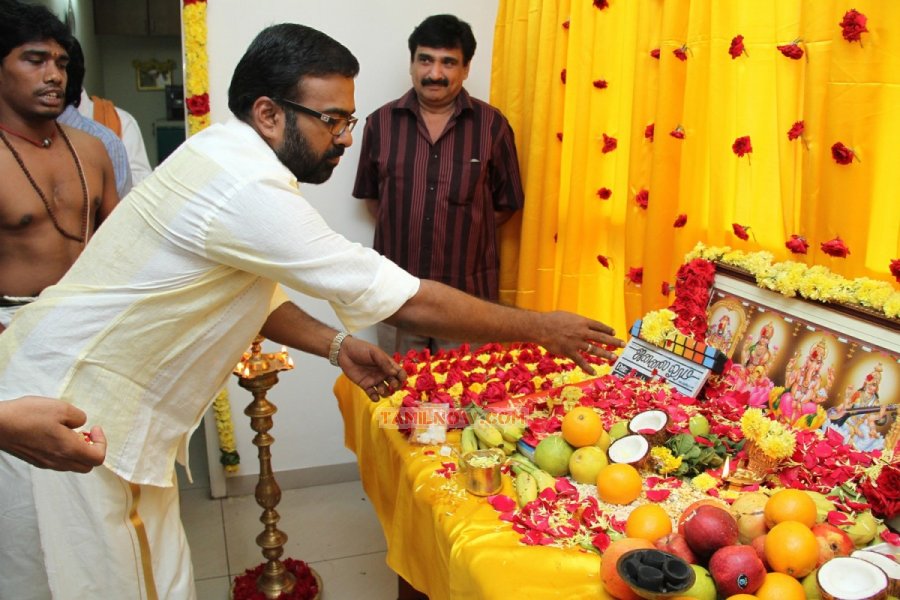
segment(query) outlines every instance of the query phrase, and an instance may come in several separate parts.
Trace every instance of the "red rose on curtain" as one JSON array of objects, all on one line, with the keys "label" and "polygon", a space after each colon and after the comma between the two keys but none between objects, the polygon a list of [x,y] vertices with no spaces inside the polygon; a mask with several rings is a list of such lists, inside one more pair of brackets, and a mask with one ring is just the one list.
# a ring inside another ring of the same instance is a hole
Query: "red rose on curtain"
[{"label": "red rose on curtain", "polygon": [[608,0],[593,0],[593,6],[601,10],[608,8],[609,5]]},{"label": "red rose on curtain", "polygon": [[593,82],[593,86],[598,89],[604,89],[608,87],[608,83],[606,80],[598,79]]},{"label": "red rose on curtain", "polygon": [[617,138],[611,137],[604,133],[603,136],[603,146],[601,151],[605,154],[614,150],[617,148]]},{"label": "red rose on curtain", "polygon": [[850,254],[850,250],[842,240],[838,237],[837,237],[832,240],[822,243],[821,246],[822,251],[831,256],[843,258]]},{"label": "red rose on curtain", "polygon": [[647,125],[644,132],[644,137],[652,142],[654,140],[655,124],[651,123],[651,124]]},{"label": "red rose on curtain", "polygon": [[562,25],[563,28],[568,30],[570,27],[570,22],[571,21],[567,20],[563,22]]},{"label": "red rose on curtain", "polygon": [[732,148],[733,152],[739,157],[743,157],[745,154],[752,153],[752,149],[751,140],[749,136],[743,136],[735,139]]},{"label": "red rose on curtain", "polygon": [[597,255],[597,261],[604,267],[608,269],[609,267],[609,258],[603,255]]},{"label": "red rose on curtain", "polygon": [[563,133],[561,132],[557,132],[556,136],[559,141],[561,142],[563,139]]},{"label": "red rose on curtain", "polygon": [[643,267],[630,267],[626,277],[632,283],[639,285],[642,283],[643,273]]},{"label": "red rose on curtain", "polygon": [[609,199],[612,195],[612,191],[608,188],[603,187],[598,190],[597,194],[600,199],[605,200]]},{"label": "red rose on curtain", "polygon": [[892,259],[890,263],[890,271],[897,281],[900,282],[900,259]]},{"label": "red rose on curtain", "polygon": [[186,99],[187,110],[191,115],[198,116],[202,116],[210,112],[209,96],[207,92],[202,94],[192,96]]},{"label": "red rose on curtain", "polygon": [[793,140],[799,137],[803,134],[805,128],[805,124],[802,120],[794,123],[791,127],[787,133],[789,140]]},{"label": "red rose on curtain", "polygon": [[670,132],[670,136],[677,139],[683,139],[685,138],[685,134],[683,129],[680,124],[676,129]]},{"label": "red rose on curtain", "polygon": [[842,142],[836,142],[831,148],[832,155],[834,159],[838,164],[845,165],[851,164],[855,155],[852,149],[848,148]]},{"label": "red rose on curtain", "polygon": [[687,46],[683,45],[682,47],[673,50],[673,54],[681,61],[687,61]]},{"label": "red rose on curtain", "polygon": [[798,60],[803,57],[804,53],[803,49],[799,46],[797,42],[792,43],[787,45],[780,45],[776,47],[784,56],[794,60]]},{"label": "red rose on curtain", "polygon": [[566,85],[567,77],[567,71],[564,67],[561,72],[560,74],[561,82]]},{"label": "red rose on curtain", "polygon": [[804,237],[792,234],[790,239],[785,242],[785,246],[794,254],[807,254],[809,245]]},{"label": "red rose on curtain", "polygon": [[650,55],[651,57],[656,59],[660,59],[660,55],[661,53],[659,48],[656,48],[650,51]]},{"label": "red rose on curtain", "polygon": [[743,240],[749,239],[749,235],[748,232],[750,228],[746,226],[741,225],[737,223],[733,223],[732,228],[735,235],[739,238]]},{"label": "red rose on curtain", "polygon": [[861,41],[861,34],[869,31],[866,27],[867,21],[867,17],[863,14],[854,9],[852,9],[845,13],[842,20],[839,24],[842,30],[842,34],[845,40],[849,42]]},{"label": "red rose on curtain", "polygon": [[742,35],[737,35],[732,39],[730,44],[729,53],[733,59],[738,58],[741,54],[745,54],[746,52],[743,42],[744,38]]},{"label": "red rose on curtain", "polygon": [[645,209],[648,207],[649,199],[649,193],[647,189],[642,189],[636,194],[635,199],[636,203],[642,208]]},{"label": "red rose on curtain", "polygon": [[684,227],[687,221],[687,214],[679,214],[673,224],[673,228],[679,228]]},{"label": "red rose on curtain", "polygon": [[668,282],[664,281],[661,285],[661,291],[662,295],[667,296],[669,296],[671,292],[671,286]]}]

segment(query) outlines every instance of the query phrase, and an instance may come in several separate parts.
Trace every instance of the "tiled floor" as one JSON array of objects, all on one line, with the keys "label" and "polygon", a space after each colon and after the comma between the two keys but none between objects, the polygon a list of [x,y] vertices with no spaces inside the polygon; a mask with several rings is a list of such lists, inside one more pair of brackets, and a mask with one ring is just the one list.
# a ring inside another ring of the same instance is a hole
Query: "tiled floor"
[{"label": "tiled floor", "polygon": [[[288,535],[284,556],[306,561],[318,572],[323,581],[323,599],[328,600],[393,600],[397,598],[397,577],[385,564],[386,546],[380,525],[359,481],[284,491],[277,510],[281,518],[277,527]],[[259,519],[262,511],[252,496],[212,500],[207,489],[181,489],[182,518],[192,552],[198,600],[227,600],[232,579],[264,561],[254,538],[264,529]]]}]

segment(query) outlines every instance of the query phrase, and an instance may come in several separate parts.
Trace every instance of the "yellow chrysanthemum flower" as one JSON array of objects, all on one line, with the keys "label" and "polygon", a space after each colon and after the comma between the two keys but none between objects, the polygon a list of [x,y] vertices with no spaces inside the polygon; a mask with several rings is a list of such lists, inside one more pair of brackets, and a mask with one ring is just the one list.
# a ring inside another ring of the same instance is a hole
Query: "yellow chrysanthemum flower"
[{"label": "yellow chrysanthemum flower", "polygon": [[718,484],[718,480],[707,473],[702,473],[692,478],[691,481],[692,486],[701,491],[705,492],[713,488],[716,488]]}]

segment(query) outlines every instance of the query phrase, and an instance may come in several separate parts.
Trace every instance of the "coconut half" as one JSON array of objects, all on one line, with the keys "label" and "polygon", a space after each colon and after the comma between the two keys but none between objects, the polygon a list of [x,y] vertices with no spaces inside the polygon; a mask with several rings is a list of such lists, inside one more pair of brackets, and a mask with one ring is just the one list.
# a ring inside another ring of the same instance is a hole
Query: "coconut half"
[{"label": "coconut half", "polygon": [[641,468],[649,461],[650,453],[650,445],[647,439],[641,435],[634,434],[624,436],[613,442],[606,451],[611,462],[618,463],[629,464],[637,468]]},{"label": "coconut half", "polygon": [[817,584],[821,595],[824,600],[882,600],[887,598],[889,581],[886,573],[877,566],[861,558],[849,557],[837,557],[826,562],[819,569],[816,576]]},{"label": "coconut half", "polygon": [[897,597],[900,596],[900,563],[896,562],[890,557],[878,552],[870,550],[858,550],[851,553],[851,557],[863,559],[877,566],[888,575],[889,582],[888,595]]},{"label": "coconut half", "polygon": [[667,413],[661,410],[650,410],[639,413],[632,418],[628,425],[629,432],[633,434],[639,434],[647,437],[651,444],[656,445],[661,445],[668,436],[666,429],[669,419]]}]

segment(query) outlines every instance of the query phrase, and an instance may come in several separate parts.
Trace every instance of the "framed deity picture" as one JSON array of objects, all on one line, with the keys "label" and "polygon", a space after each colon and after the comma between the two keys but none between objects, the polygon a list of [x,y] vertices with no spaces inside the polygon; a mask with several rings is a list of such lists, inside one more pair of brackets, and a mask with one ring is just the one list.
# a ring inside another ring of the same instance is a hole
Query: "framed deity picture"
[{"label": "framed deity picture", "polygon": [[167,85],[172,85],[172,75],[175,65],[174,60],[158,61],[154,60],[142,61],[132,61],[136,71],[136,86],[139,91],[164,91]]},{"label": "framed deity picture", "polygon": [[747,276],[718,265],[707,314],[709,324],[706,343],[720,349],[745,371],[750,384],[775,385],[769,395],[769,408],[780,420],[806,428],[833,429],[841,434],[845,441],[864,451],[892,448],[900,441],[900,419],[897,414],[900,403],[900,337],[896,323],[851,308],[791,298],[758,287]]}]

